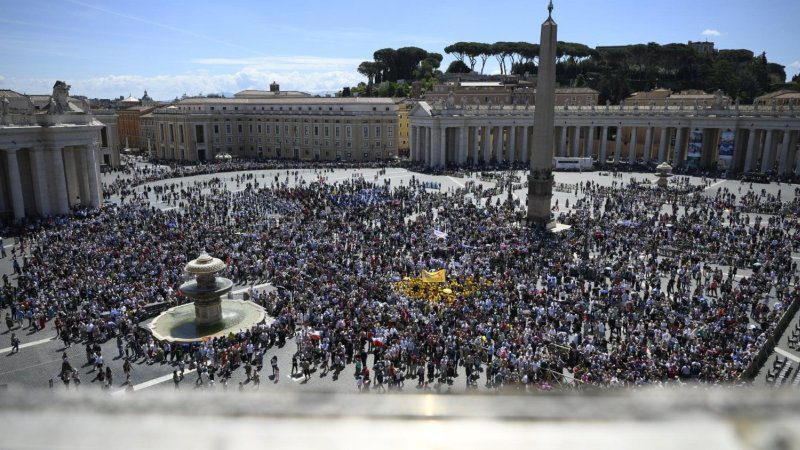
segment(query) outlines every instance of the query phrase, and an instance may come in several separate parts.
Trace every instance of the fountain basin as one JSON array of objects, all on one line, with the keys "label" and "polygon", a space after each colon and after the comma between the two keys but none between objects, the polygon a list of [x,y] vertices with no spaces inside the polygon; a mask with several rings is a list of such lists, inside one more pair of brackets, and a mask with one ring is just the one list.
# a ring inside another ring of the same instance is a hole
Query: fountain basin
[{"label": "fountain basin", "polygon": [[193,342],[215,337],[219,337],[245,330],[267,319],[266,311],[260,306],[250,301],[234,300],[222,300],[221,305],[221,321],[214,324],[204,325],[198,322],[195,312],[195,305],[191,303],[183,304],[169,309],[152,320],[144,324],[156,339],[172,342]]}]

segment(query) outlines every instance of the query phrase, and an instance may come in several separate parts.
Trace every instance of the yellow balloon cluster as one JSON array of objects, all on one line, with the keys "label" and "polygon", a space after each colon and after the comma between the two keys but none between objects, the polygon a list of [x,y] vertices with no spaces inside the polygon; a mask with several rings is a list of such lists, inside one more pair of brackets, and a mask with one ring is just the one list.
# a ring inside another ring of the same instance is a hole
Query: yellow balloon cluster
[{"label": "yellow balloon cluster", "polygon": [[415,277],[413,278],[405,277],[402,281],[394,283],[394,287],[397,292],[412,299],[421,300],[427,300],[433,302],[451,304],[457,299],[467,299],[479,293],[482,289],[491,285],[491,281],[487,280],[476,281],[474,278],[470,277],[460,281],[455,279],[447,280],[442,283],[432,283],[423,281],[423,277]]}]

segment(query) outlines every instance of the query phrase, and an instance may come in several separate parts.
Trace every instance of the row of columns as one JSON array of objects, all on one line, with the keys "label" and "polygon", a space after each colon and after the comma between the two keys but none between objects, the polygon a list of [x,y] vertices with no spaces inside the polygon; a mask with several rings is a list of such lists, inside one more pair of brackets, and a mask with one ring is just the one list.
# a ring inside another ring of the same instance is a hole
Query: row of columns
[{"label": "row of columns", "polygon": [[505,163],[528,162],[531,149],[529,144],[533,126],[470,126],[452,127],[430,126],[412,126],[410,137],[411,160],[423,162],[427,167],[444,167],[448,165],[464,165],[471,161],[472,163],[485,162]]},{"label": "row of columns", "polygon": [[[8,175],[4,188],[8,195],[15,219],[23,219],[30,211],[40,216],[61,215],[69,213],[71,206],[82,205],[98,208],[101,202],[99,172],[96,146],[83,147],[8,149],[0,151],[5,157],[6,171]],[[27,156],[27,164],[21,164],[20,156]],[[32,195],[27,196],[27,203],[25,193],[30,190]],[[33,204],[28,204],[32,198]]]},{"label": "row of columns", "polygon": [[[624,157],[628,162],[658,163],[667,162],[676,168],[686,164],[688,147],[693,128],[682,126],[655,127],[651,126],[627,127],[621,125],[617,126],[598,125],[557,127],[554,154],[560,157],[590,157],[602,162],[621,163]],[[527,162],[531,151],[529,144],[532,126],[505,126],[485,125],[452,127],[412,125],[411,136],[411,158],[430,167],[486,162],[503,163]],[[736,172],[749,171],[773,172],[782,175],[792,172],[800,174],[800,159],[796,155],[800,130],[785,130],[745,128],[731,131],[734,135],[734,154],[729,157],[728,168]],[[702,155],[699,166],[703,168],[715,168],[719,158],[718,149],[723,130],[718,128],[693,129],[703,134]],[[613,140],[613,148],[609,148],[609,140]],[[622,133],[627,129],[628,135]]]}]

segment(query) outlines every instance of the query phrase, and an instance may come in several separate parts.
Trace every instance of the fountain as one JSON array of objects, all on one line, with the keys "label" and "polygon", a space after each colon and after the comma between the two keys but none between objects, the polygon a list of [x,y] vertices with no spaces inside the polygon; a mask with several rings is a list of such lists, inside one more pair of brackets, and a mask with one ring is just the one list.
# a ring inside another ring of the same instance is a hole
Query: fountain
[{"label": "fountain", "polygon": [[172,307],[145,325],[156,339],[174,342],[189,342],[226,335],[230,333],[249,328],[265,320],[266,314],[263,308],[249,301],[235,300],[224,300],[220,297],[231,292],[233,282],[226,278],[216,276],[227,267],[224,262],[203,252],[198,258],[187,263],[185,271],[196,278],[180,285],[180,292],[194,302]]},{"label": "fountain", "polygon": [[668,180],[671,175],[672,168],[667,162],[663,162],[656,167],[657,179],[657,187],[665,189],[668,187]]}]

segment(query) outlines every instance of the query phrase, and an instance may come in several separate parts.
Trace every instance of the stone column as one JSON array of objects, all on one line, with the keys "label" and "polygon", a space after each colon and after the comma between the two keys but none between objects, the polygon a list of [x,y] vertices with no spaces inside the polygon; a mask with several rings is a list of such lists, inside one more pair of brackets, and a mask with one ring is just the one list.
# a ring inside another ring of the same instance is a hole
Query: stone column
[{"label": "stone column", "polygon": [[30,158],[36,208],[39,215],[44,216],[48,216],[51,214],[50,209],[50,196],[48,192],[46,166],[44,159],[43,148],[34,148],[29,151]]},{"label": "stone column", "polygon": [[622,150],[622,125],[617,126],[617,130],[615,144],[614,164],[619,164]]},{"label": "stone column", "polygon": [[95,208],[99,208],[101,204],[101,198],[99,176],[99,169],[96,156],[98,149],[96,143],[92,143],[87,149],[84,156],[88,167],[88,171],[86,175],[88,177],[89,191],[89,206]]},{"label": "stone column", "polygon": [[514,164],[516,161],[516,137],[517,127],[512,125],[509,129],[508,152],[509,163]]},{"label": "stone column", "polygon": [[677,127],[676,135],[676,139],[673,156],[672,166],[675,168],[679,167],[683,161],[683,139],[685,131],[683,127]]},{"label": "stone column", "polygon": [[458,130],[459,134],[459,151],[458,163],[461,167],[466,164],[468,151],[468,127],[464,126],[460,126]]},{"label": "stone column", "polygon": [[530,154],[528,143],[528,138],[529,128],[526,126],[522,126],[522,137],[521,158],[524,163],[528,163]]},{"label": "stone column", "polygon": [[495,158],[497,164],[502,163],[503,159],[502,150],[502,142],[503,138],[502,133],[504,127],[498,126],[494,128],[494,134],[492,140],[493,151]]},{"label": "stone column", "polygon": [[629,156],[628,160],[630,165],[636,164],[637,158],[637,135],[638,127],[633,126],[631,130],[631,138],[628,151]]},{"label": "stone column", "polygon": [[753,170],[757,159],[756,142],[758,131],[754,129],[749,129],[749,134],[747,144],[747,148],[745,156],[745,164],[744,171],[748,172]]},{"label": "stone column", "polygon": [[579,126],[573,127],[574,133],[572,137],[571,147],[572,147],[570,155],[572,157],[576,157],[580,156],[580,142],[581,128],[583,128]]},{"label": "stone column", "polygon": [[480,127],[476,126],[471,127],[473,139],[471,144],[472,164],[475,165],[479,162],[480,149],[480,135],[479,131]]},{"label": "stone column", "polygon": [[607,158],[607,146],[608,130],[608,126],[603,126],[601,134],[601,140],[599,152],[598,163],[602,165],[606,164]]},{"label": "stone column", "polygon": [[594,152],[594,146],[595,126],[591,125],[588,130],[587,139],[586,137],[584,153],[582,156],[585,157],[593,158]]},{"label": "stone column", "polygon": [[51,213],[61,215],[68,214],[70,210],[69,205],[65,167],[62,153],[63,149],[57,147],[45,152],[49,154],[50,162],[49,166],[50,172],[50,178],[51,182],[48,189],[51,196],[50,203]]},{"label": "stone column", "polygon": [[661,130],[659,144],[658,159],[658,163],[662,163],[662,162],[666,161],[667,156],[667,152],[670,138],[669,133],[669,128],[664,126]]},{"label": "stone column", "polygon": [[89,172],[85,149],[83,148],[74,148],[73,153],[77,169],[77,175],[80,199],[82,206],[89,206],[90,201]]},{"label": "stone column", "polygon": [[15,219],[21,219],[25,217],[25,207],[18,161],[17,156],[18,149],[12,149],[10,150],[6,150],[6,157],[8,173],[8,183],[14,215]]},{"label": "stone column", "polygon": [[440,134],[439,155],[438,162],[438,166],[443,168],[447,166],[448,161],[447,160],[447,127],[441,126],[439,134]]},{"label": "stone column", "polygon": [[561,126],[561,138],[558,151],[558,156],[566,156],[567,152],[567,142],[568,128],[567,126],[563,126],[562,128]]},{"label": "stone column", "polygon": [[771,130],[766,130],[766,136],[762,156],[760,171],[761,173],[765,173],[772,168],[773,140],[774,130],[770,129]]},{"label": "stone column", "polygon": [[491,157],[491,151],[490,142],[491,144],[490,128],[487,126],[483,126],[481,134],[481,148],[483,152],[484,165],[488,165],[490,161]]},{"label": "stone column", "polygon": [[785,174],[788,168],[788,163],[790,155],[791,131],[787,129],[783,133],[783,137],[781,145],[781,149],[780,154],[778,160],[778,174],[781,176]]},{"label": "stone column", "polygon": [[647,126],[646,130],[645,139],[643,153],[643,160],[646,165],[650,160],[652,145],[652,127]]},{"label": "stone column", "polygon": [[412,161],[416,160],[415,159],[415,154],[416,148],[415,150],[416,138],[416,126],[412,126],[410,127],[409,140],[409,159]]}]

